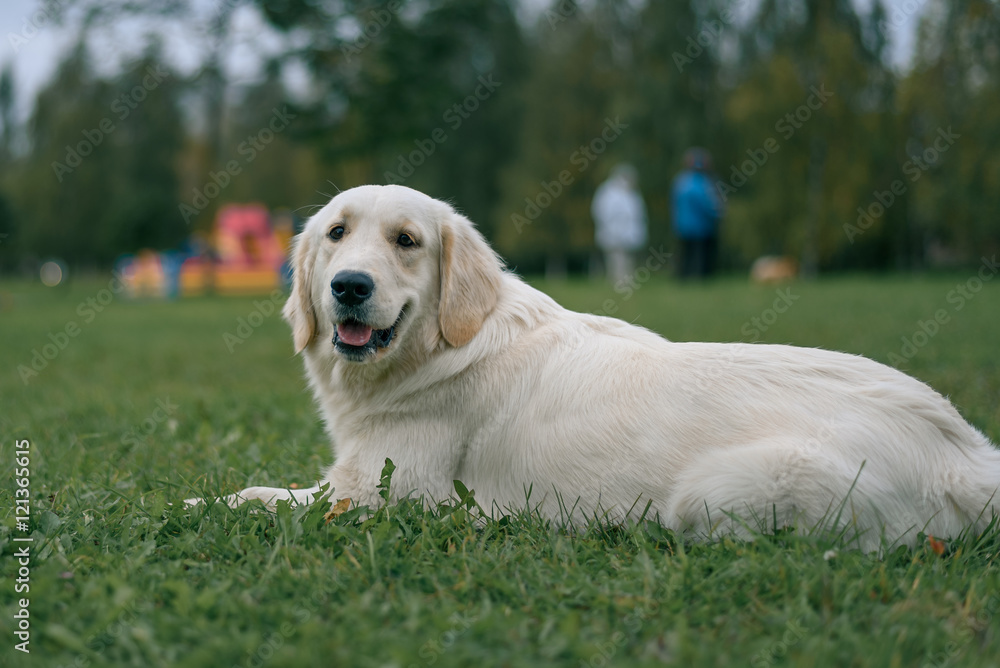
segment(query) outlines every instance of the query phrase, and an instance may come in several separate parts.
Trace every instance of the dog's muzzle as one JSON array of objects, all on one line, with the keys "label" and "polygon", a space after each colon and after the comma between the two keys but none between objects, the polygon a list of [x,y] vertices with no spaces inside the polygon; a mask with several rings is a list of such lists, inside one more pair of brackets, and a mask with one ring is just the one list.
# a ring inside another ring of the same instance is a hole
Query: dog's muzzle
[{"label": "dog's muzzle", "polygon": [[383,329],[376,329],[358,320],[346,319],[336,324],[332,341],[336,349],[350,359],[359,360],[376,353],[378,349],[386,349],[394,339],[396,328],[401,322],[407,310],[405,306],[391,327]]},{"label": "dog's muzzle", "polygon": [[356,320],[348,320],[335,326],[334,343],[356,348],[361,348],[373,344],[377,347],[387,347],[394,336],[395,325],[385,329],[375,329]]}]

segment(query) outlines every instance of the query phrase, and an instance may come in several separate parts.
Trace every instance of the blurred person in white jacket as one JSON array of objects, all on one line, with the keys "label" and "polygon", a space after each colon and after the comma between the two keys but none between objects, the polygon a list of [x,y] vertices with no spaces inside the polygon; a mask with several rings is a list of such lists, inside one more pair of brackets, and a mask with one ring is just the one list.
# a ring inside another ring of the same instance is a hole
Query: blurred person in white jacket
[{"label": "blurred person in white jacket", "polygon": [[644,246],[647,240],[647,210],[641,195],[638,190],[638,174],[635,168],[628,164],[619,164],[612,171],[609,177],[597,188],[592,203],[591,211],[595,224],[595,238],[597,246],[604,252],[606,276],[616,285],[633,273],[635,265],[635,252]]}]

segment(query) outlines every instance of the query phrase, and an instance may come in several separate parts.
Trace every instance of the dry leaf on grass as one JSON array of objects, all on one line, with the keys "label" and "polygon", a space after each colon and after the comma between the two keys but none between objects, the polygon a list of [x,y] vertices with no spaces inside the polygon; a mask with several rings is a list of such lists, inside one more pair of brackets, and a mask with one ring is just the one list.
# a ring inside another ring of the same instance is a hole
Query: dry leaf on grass
[{"label": "dry leaf on grass", "polygon": [[332,506],[331,510],[326,513],[324,517],[327,523],[346,512],[349,508],[351,503],[351,498],[345,498],[340,500]]}]

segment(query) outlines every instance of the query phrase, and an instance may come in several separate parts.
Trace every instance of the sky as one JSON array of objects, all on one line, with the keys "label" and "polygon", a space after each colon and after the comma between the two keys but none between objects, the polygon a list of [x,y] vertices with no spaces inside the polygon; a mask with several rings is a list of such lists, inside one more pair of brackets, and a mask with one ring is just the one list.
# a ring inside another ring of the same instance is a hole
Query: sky
[{"label": "sky", "polygon": [[[39,0],[3,0],[0,4],[0,66],[13,61],[18,99],[18,117],[27,118],[36,93],[52,75],[61,56],[73,43],[76,31],[71,27],[57,25],[38,12],[42,6]],[[263,56],[281,49],[283,38],[268,29],[253,8],[243,6],[234,14],[233,49],[226,65],[234,83],[249,82],[258,76]],[[138,53],[153,27],[149,22],[120,22],[95,45],[95,63],[109,73],[123,60]],[[888,0],[892,62],[898,69],[905,69],[912,57],[916,25],[920,14],[930,0]],[[201,36],[170,21],[155,29],[163,35],[167,56],[182,73],[191,73],[200,61],[205,46]],[[218,0],[201,0],[197,4],[208,18]],[[859,7],[868,8],[873,0],[853,0]],[[525,0],[528,5],[545,6],[547,0]]]}]

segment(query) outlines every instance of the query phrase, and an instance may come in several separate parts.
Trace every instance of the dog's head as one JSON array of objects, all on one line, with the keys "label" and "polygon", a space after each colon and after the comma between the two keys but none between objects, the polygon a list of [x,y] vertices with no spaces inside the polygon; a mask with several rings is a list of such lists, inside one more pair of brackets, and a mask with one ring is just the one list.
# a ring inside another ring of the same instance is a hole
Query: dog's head
[{"label": "dog's head", "polygon": [[471,223],[448,205],[406,187],[394,186],[360,186],[337,195],[309,221],[293,243],[293,289],[282,314],[292,327],[296,352],[306,351],[351,364],[379,364],[393,359],[404,350],[431,349],[443,340],[455,348],[467,344],[478,332],[496,303],[502,275],[499,260]]}]

